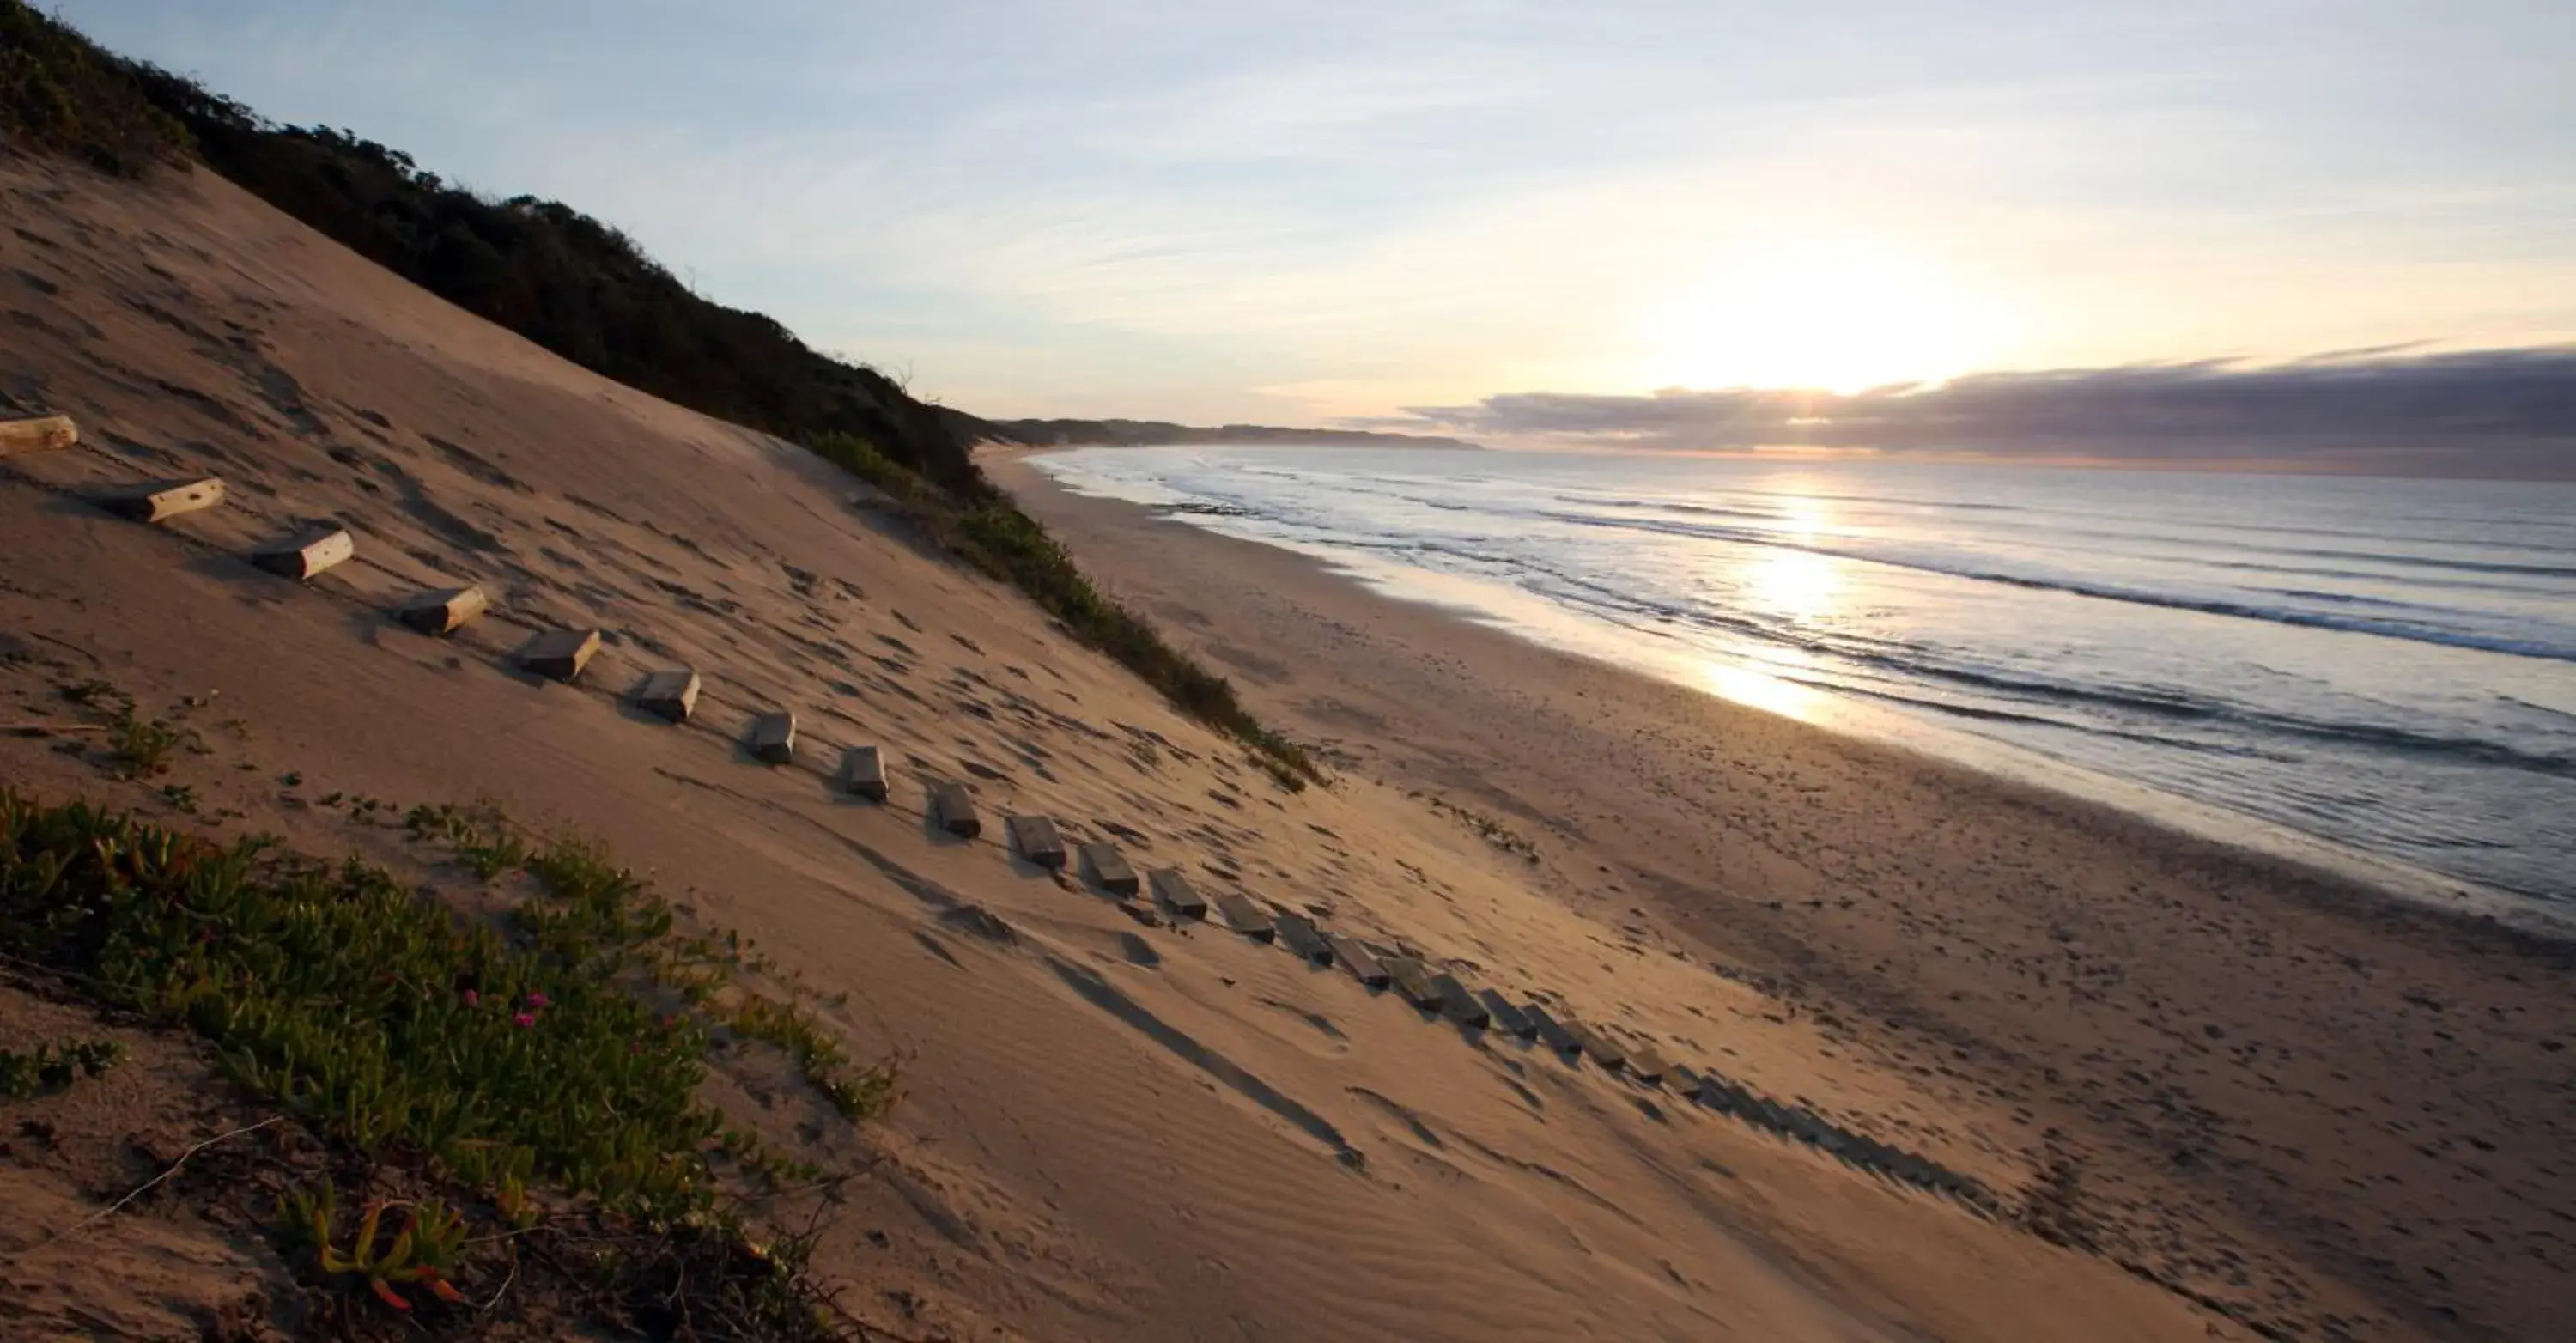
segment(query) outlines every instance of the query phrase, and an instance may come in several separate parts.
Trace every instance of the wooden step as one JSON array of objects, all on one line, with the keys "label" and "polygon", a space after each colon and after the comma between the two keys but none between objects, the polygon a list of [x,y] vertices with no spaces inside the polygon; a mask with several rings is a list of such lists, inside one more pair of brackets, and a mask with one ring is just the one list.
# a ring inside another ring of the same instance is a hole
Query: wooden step
[{"label": "wooden step", "polygon": [[634,691],[633,702],[637,708],[663,718],[675,724],[684,723],[692,716],[702,689],[701,676],[689,667],[653,671],[647,674]]},{"label": "wooden step", "polygon": [[1487,988],[1478,991],[1477,996],[1488,1011],[1494,1029],[1522,1039],[1535,1038],[1536,1026],[1523,1011],[1495,989]]},{"label": "wooden step", "polygon": [[253,550],[249,557],[252,564],[268,572],[299,581],[306,581],[350,559],[354,553],[354,539],[348,531],[337,526],[311,530],[294,537]]},{"label": "wooden step", "polygon": [[22,453],[65,448],[77,445],[79,437],[76,425],[68,415],[0,420],[0,458]]},{"label": "wooden step", "polygon": [[1268,942],[1276,936],[1276,928],[1272,918],[1239,892],[1220,887],[1211,899],[1233,930],[1259,941]]},{"label": "wooden step", "polygon": [[1325,932],[1324,936],[1338,963],[1368,988],[1383,988],[1389,983],[1388,973],[1374,953],[1356,939],[1336,932]]},{"label": "wooden step", "polygon": [[1080,844],[1079,853],[1082,872],[1094,885],[1107,892],[1124,897],[1136,895],[1141,886],[1136,872],[1113,844],[1106,842]]},{"label": "wooden step", "polygon": [[523,647],[518,659],[521,666],[529,672],[568,684],[576,679],[601,646],[601,631],[593,629],[560,629],[543,632]]},{"label": "wooden step", "polygon": [[756,759],[773,766],[785,766],[793,761],[797,723],[793,711],[777,710],[760,715],[753,721],[745,737],[745,747]]},{"label": "wooden step", "polygon": [[1021,814],[1006,817],[1006,829],[1012,849],[1027,862],[1051,870],[1061,870],[1067,863],[1067,851],[1051,818],[1039,815]]},{"label": "wooden step", "polygon": [[1202,919],[1207,915],[1207,903],[1178,868],[1158,868],[1148,872],[1148,881],[1154,900],[1175,916]]},{"label": "wooden step", "polygon": [[1399,956],[1380,958],[1395,990],[1415,1006],[1425,1010],[1438,1010],[1444,1005],[1442,996],[1433,986],[1430,974],[1420,962],[1411,956]]},{"label": "wooden step", "polygon": [[1473,1027],[1483,1027],[1489,1024],[1490,1016],[1484,1004],[1451,974],[1441,973],[1432,977],[1430,986],[1438,996],[1443,1014],[1460,1024]]},{"label": "wooden step", "polygon": [[410,628],[433,637],[448,635],[480,616],[488,608],[488,597],[480,586],[470,585],[465,587],[427,592],[414,596],[395,609],[395,617]]},{"label": "wooden step", "polygon": [[97,502],[102,509],[117,516],[147,523],[158,523],[174,517],[210,508],[220,504],[226,496],[225,486],[219,478],[203,477],[166,479],[117,489],[99,496]]},{"label": "wooden step", "polygon": [[1559,1054],[1576,1055],[1581,1052],[1581,1042],[1549,1013],[1543,1006],[1533,1003],[1522,1009],[1534,1028],[1538,1040]]},{"label": "wooden step", "polygon": [[1565,1029],[1580,1045],[1582,1053],[1607,1070],[1618,1071],[1626,1066],[1627,1054],[1616,1041],[1598,1030],[1579,1021],[1569,1020],[1565,1023]]},{"label": "wooden step", "polygon": [[1294,911],[1283,911],[1274,918],[1278,941],[1292,952],[1319,966],[1328,966],[1334,961],[1334,952],[1321,936],[1310,919]]},{"label": "wooden step", "polygon": [[935,825],[940,829],[961,839],[973,839],[981,834],[981,822],[970,795],[962,784],[952,781],[941,781],[931,785],[929,791],[930,812]]},{"label": "wooden step", "polygon": [[890,795],[880,750],[876,745],[852,747],[844,755],[839,777],[842,790],[877,803],[885,803]]}]

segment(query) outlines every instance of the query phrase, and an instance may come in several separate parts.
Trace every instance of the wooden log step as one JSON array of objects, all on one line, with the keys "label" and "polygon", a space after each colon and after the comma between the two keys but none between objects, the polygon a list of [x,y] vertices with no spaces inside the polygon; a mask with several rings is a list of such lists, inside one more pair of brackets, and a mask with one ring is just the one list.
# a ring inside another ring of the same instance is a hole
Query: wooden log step
[{"label": "wooden log step", "polygon": [[541,633],[522,648],[518,659],[522,667],[531,673],[569,684],[577,678],[601,646],[601,632],[596,629],[558,629]]},{"label": "wooden log step", "polygon": [[1443,1013],[1452,1020],[1469,1027],[1486,1027],[1490,1022],[1490,1015],[1483,1003],[1452,975],[1444,972],[1433,976],[1429,985],[1439,997]]},{"label": "wooden log step", "polygon": [[796,718],[792,711],[776,710],[761,715],[754,720],[746,734],[745,745],[751,755],[769,765],[782,766],[792,763],[796,734]]},{"label": "wooden log step", "polygon": [[1753,1097],[1743,1089],[1714,1074],[1703,1075],[1697,1098],[1705,1106],[1724,1114],[1749,1116],[1753,1111]]},{"label": "wooden log step", "polygon": [[1013,815],[1006,818],[1006,829],[1012,849],[1028,862],[1050,870],[1061,870],[1067,863],[1067,851],[1051,818],[1039,815]]},{"label": "wooden log step", "polygon": [[868,745],[849,748],[843,758],[838,781],[844,791],[881,804],[888,800],[890,793],[879,746]]},{"label": "wooden log step", "polygon": [[1581,1052],[1606,1070],[1617,1071],[1625,1067],[1627,1060],[1626,1052],[1613,1040],[1598,1030],[1579,1021],[1569,1020],[1565,1024],[1566,1031],[1580,1044]]},{"label": "wooden log step", "polygon": [[336,526],[315,529],[254,549],[249,557],[252,564],[268,572],[299,581],[306,581],[350,559],[354,553],[354,539],[348,531]]},{"label": "wooden log step", "polygon": [[1337,932],[1325,932],[1324,936],[1337,962],[1365,986],[1372,988],[1384,988],[1389,982],[1387,971],[1374,954],[1356,939]]},{"label": "wooden log step", "polygon": [[1207,902],[1191,885],[1184,874],[1178,868],[1160,868],[1149,870],[1148,881],[1154,900],[1175,916],[1202,919],[1207,916]]},{"label": "wooden log step", "polygon": [[1292,911],[1282,911],[1275,918],[1278,941],[1292,952],[1319,966],[1330,966],[1335,954],[1321,936],[1312,921],[1303,915]]},{"label": "wooden log step", "polygon": [[930,785],[929,798],[931,817],[938,828],[961,839],[973,839],[981,834],[981,822],[970,795],[962,784],[952,781],[941,781]]},{"label": "wooden log step", "polygon": [[450,634],[481,615],[488,608],[488,597],[480,586],[471,585],[464,587],[426,592],[410,598],[394,610],[396,618],[414,630],[435,637]]},{"label": "wooden log step", "polygon": [[226,489],[219,478],[207,476],[159,480],[113,490],[98,497],[99,506],[113,515],[147,523],[158,523],[174,517],[214,507],[225,499]]},{"label": "wooden log step", "polygon": [[1522,1039],[1535,1038],[1536,1026],[1524,1012],[1496,990],[1487,988],[1478,991],[1477,995],[1489,1014],[1494,1029]]},{"label": "wooden log step", "polygon": [[73,447],[79,442],[77,427],[70,416],[57,415],[42,417],[0,420],[0,458],[21,453]]},{"label": "wooden log step", "polygon": [[1574,1055],[1581,1053],[1581,1042],[1540,1005],[1533,1003],[1523,1009],[1533,1026],[1540,1041],[1559,1054]]},{"label": "wooden log step", "polygon": [[649,672],[638,685],[633,696],[633,703],[641,710],[652,713],[676,724],[685,722],[692,716],[702,688],[701,678],[692,668],[677,668]]},{"label": "wooden log step", "polygon": [[1382,958],[1382,962],[1396,991],[1417,1008],[1436,1011],[1443,1006],[1442,995],[1433,987],[1430,976],[1420,962],[1413,957],[1400,955]]},{"label": "wooden log step", "polygon": [[1082,874],[1101,890],[1123,897],[1136,895],[1140,888],[1138,875],[1114,845],[1105,841],[1080,844],[1079,851]]},{"label": "wooden log step", "polygon": [[306,581],[352,558],[354,554],[354,538],[346,529],[323,526],[257,549],[250,554],[251,563],[263,570],[300,581]]},{"label": "wooden log step", "polygon": [[1232,889],[1220,888],[1211,899],[1233,930],[1262,942],[1270,942],[1276,935],[1276,927],[1271,917],[1246,897]]}]

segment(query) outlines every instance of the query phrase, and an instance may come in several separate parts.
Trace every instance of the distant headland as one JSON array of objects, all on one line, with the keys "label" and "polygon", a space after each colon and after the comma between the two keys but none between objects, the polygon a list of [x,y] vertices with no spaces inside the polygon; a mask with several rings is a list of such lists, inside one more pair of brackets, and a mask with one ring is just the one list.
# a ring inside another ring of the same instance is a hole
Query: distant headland
[{"label": "distant headland", "polygon": [[1332,447],[1387,447],[1482,450],[1478,444],[1450,437],[1349,430],[1308,429],[1240,424],[1206,427],[1156,421],[1054,419],[976,420],[970,431],[990,440],[1026,446],[1154,446],[1188,444],[1268,444]]}]

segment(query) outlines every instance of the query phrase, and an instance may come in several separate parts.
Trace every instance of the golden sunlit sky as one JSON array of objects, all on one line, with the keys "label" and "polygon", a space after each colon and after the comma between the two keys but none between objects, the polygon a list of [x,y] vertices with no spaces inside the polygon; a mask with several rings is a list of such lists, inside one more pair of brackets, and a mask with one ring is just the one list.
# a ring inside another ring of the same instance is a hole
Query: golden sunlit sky
[{"label": "golden sunlit sky", "polygon": [[711,297],[775,315],[813,342],[908,376],[914,389],[976,412],[1307,424],[1526,391],[1631,395],[1672,387],[1810,386],[1834,391],[1963,373],[2241,356],[2274,360],[2379,344],[2510,347],[2576,338],[2576,5],[2543,1],[1779,4],[829,3],[824,0],[457,0],[441,5],[343,0],[63,0],[62,15],[112,47],[186,71],[277,119],[351,127],[479,190],[554,196],[621,226]]}]

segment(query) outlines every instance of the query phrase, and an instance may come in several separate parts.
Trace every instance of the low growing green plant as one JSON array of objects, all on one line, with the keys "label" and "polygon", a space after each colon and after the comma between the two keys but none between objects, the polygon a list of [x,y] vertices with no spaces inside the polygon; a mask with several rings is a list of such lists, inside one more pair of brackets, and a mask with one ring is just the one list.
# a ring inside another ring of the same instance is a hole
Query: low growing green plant
[{"label": "low growing green plant", "polygon": [[0,1049],[0,1099],[21,1101],[66,1088],[80,1077],[98,1077],[123,1057],[123,1046],[111,1040],[72,1041],[59,1046],[41,1045],[26,1053]]},{"label": "low growing green plant", "polygon": [[[698,1148],[722,1126],[694,1097],[708,1043],[704,1023],[654,1011],[614,972],[623,958],[560,941],[528,950],[408,893],[384,873],[353,861],[338,868],[270,853],[256,840],[221,848],[81,804],[45,809],[0,792],[0,939],[16,954],[86,976],[118,1003],[185,1023],[214,1043],[232,1074],[371,1152],[398,1144],[420,1149],[478,1186],[514,1170],[542,1175],[615,1204],[668,1215],[703,1205],[709,1175]],[[601,926],[595,906],[579,916],[581,927]]]},{"label": "low growing green plant", "polygon": [[[409,1312],[412,1304],[396,1288],[415,1284],[450,1304],[464,1300],[446,1278],[466,1240],[464,1217],[437,1199],[371,1204],[363,1214],[346,1251],[338,1248],[336,1226],[336,1192],[327,1177],[316,1194],[292,1190],[279,1201],[278,1219],[290,1243],[314,1252],[316,1269],[325,1278],[356,1276],[378,1300],[395,1310]],[[388,1244],[382,1241],[382,1220],[387,1212],[398,1212],[405,1220]]]},{"label": "low growing green plant", "polygon": [[753,994],[721,1017],[740,1035],[775,1045],[793,1057],[803,1077],[843,1116],[856,1122],[877,1118],[890,1111],[900,1094],[900,1060],[891,1057],[852,1074],[847,1050],[795,1006]]}]

